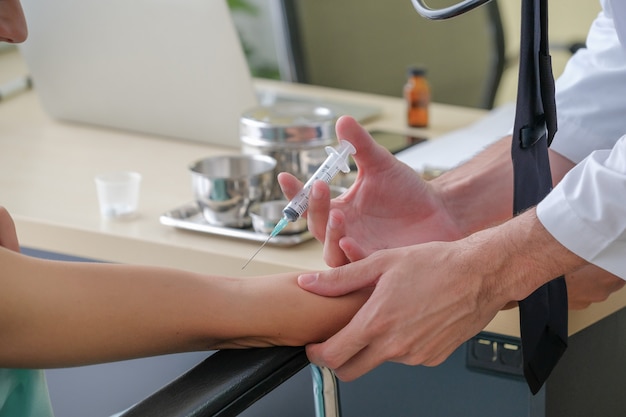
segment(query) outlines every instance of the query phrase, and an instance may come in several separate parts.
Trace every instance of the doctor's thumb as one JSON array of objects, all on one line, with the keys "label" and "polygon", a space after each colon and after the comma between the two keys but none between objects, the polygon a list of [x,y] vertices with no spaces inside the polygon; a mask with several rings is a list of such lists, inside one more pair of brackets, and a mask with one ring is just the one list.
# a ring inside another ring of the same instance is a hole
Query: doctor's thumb
[{"label": "doctor's thumb", "polygon": [[369,283],[365,283],[346,274],[351,269],[347,266],[316,273],[307,273],[303,274],[298,277],[298,285],[305,290],[323,296],[341,296],[357,290],[369,285]]}]

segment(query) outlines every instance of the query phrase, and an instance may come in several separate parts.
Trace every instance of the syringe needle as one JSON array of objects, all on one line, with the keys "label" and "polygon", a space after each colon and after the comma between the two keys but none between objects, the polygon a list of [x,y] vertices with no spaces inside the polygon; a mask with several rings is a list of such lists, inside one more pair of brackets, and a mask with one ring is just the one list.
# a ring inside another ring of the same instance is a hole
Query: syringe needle
[{"label": "syringe needle", "polygon": [[243,270],[261,250],[269,241],[269,240],[275,236],[287,226],[288,222],[287,218],[282,218],[276,225],[271,233],[265,241],[250,258],[243,266],[242,269]]},{"label": "syringe needle", "polygon": [[260,247],[254,253],[249,259],[242,267],[241,269],[243,270],[254,258],[269,241],[273,236],[271,234]]}]

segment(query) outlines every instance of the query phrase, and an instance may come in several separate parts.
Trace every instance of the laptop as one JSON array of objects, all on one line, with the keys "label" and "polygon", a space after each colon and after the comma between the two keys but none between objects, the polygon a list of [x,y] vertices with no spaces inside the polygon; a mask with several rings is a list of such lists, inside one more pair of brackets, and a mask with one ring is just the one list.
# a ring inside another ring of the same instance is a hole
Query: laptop
[{"label": "laptop", "polygon": [[239,147],[239,119],[242,112],[258,104],[249,69],[226,0],[21,0],[29,25],[29,38],[20,48],[43,106],[50,115],[58,119],[171,137],[200,141],[223,146]]},{"label": "laptop", "polygon": [[29,25],[29,39],[20,48],[43,106],[50,115],[61,120],[104,126],[168,137],[192,140],[230,147],[240,147],[239,120],[243,112],[261,104],[308,102],[327,106],[338,115],[349,114],[362,121],[378,115],[380,108],[349,102],[332,102],[300,96],[278,96],[268,91],[255,91],[247,61],[226,0],[21,0]]}]

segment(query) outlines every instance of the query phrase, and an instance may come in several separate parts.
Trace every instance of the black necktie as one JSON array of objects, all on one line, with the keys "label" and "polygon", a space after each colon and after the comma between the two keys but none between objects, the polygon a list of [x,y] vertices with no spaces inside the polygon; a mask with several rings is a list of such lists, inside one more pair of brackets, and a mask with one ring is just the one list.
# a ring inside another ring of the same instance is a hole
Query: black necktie
[{"label": "black necktie", "polygon": [[[552,184],[548,156],[548,147],[556,131],[556,108],[554,98],[554,85],[547,39],[547,0],[522,0],[522,20],[521,43],[518,89],[512,147],[514,179],[514,216],[539,203],[552,188]],[[567,347],[567,296],[564,278],[559,277],[538,289],[519,303],[524,375],[533,394],[538,392]]]}]

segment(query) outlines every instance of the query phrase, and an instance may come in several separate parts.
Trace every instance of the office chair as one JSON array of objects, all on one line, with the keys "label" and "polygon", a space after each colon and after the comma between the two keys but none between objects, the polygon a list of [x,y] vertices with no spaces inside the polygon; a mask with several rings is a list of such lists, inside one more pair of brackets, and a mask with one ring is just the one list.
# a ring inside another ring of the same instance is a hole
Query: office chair
[{"label": "office chair", "polygon": [[421,64],[427,68],[434,101],[488,109],[492,108],[503,71],[507,65],[503,24],[497,1],[492,1],[469,13],[446,21],[430,21],[419,16],[413,8],[409,0],[395,0],[365,3],[358,0],[274,0],[274,19],[279,55],[279,68],[283,80],[393,96],[400,96],[406,79],[406,70],[410,65]]}]

